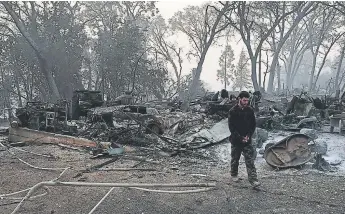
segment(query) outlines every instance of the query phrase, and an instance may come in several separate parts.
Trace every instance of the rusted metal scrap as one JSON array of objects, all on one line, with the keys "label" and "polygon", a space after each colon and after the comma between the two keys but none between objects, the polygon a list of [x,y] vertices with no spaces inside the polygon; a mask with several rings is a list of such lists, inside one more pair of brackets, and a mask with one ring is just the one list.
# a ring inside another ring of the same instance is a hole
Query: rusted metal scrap
[{"label": "rusted metal scrap", "polygon": [[264,158],[269,165],[273,167],[280,168],[285,168],[296,167],[304,164],[311,160],[314,157],[308,144],[311,139],[309,136],[302,134],[295,134],[285,138],[272,146],[268,147],[264,153]]}]

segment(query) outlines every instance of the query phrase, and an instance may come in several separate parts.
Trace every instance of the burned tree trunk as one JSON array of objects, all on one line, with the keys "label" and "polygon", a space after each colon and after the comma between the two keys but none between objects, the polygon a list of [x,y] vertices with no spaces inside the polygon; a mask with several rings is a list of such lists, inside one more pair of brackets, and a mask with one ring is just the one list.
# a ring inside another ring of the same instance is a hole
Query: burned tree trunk
[{"label": "burned tree trunk", "polygon": [[339,63],[337,69],[337,71],[335,79],[335,90],[336,98],[339,98],[340,92],[339,78],[342,65],[343,60],[345,53],[345,46],[343,46],[341,51]]},{"label": "burned tree trunk", "polygon": [[[195,74],[193,77],[192,82],[189,88],[187,100],[186,98],[184,102],[182,107],[185,111],[187,109],[191,98],[195,96],[196,91],[199,86],[199,82],[201,73],[202,71],[202,67],[204,63],[206,55],[217,34],[226,29],[230,24],[230,23],[225,24],[223,25],[217,30],[219,24],[222,18],[226,11],[230,6],[228,2],[227,1],[224,7],[217,16],[215,21],[212,26],[209,30],[208,34],[202,35],[204,40],[201,44],[203,47],[201,51],[200,52],[200,56],[198,64],[196,69]],[[208,28],[209,27],[206,20],[208,15],[207,14],[209,6],[206,7],[205,20],[205,26],[206,24]]]},{"label": "burned tree trunk", "polygon": [[22,107],[23,105],[21,92],[20,87],[19,81],[17,76],[15,74],[14,79],[14,80],[16,87],[17,91],[18,101],[19,107]]},{"label": "burned tree trunk", "polygon": [[343,33],[342,33],[337,36],[333,39],[332,40],[332,41],[329,47],[328,47],[326,52],[323,58],[321,65],[319,67],[318,72],[315,78],[315,83],[314,81],[313,89],[317,88],[316,87],[316,84],[320,75],[322,69],[326,61],[328,55],[333,46],[337,41],[339,39],[345,34],[345,32]]},{"label": "burned tree trunk", "polygon": [[262,69],[261,63],[262,53],[262,49],[260,49],[259,56],[259,69],[258,80],[259,78],[258,82],[260,90],[261,92],[261,90],[262,84],[261,86],[262,82],[261,77],[262,71],[261,73]]},{"label": "burned tree trunk", "polygon": [[47,60],[43,51],[38,45],[31,37],[29,33],[25,28],[24,24],[20,21],[20,19],[16,13],[15,13],[10,4],[11,3],[5,2],[1,2],[5,8],[8,13],[9,13],[18,29],[33,49],[34,50],[39,62],[42,73],[44,74],[50,90],[53,96],[53,100],[57,100],[60,99],[60,94],[55,81],[52,73],[49,67],[48,66]]},{"label": "burned tree trunk", "polygon": [[277,69],[277,73],[278,87],[278,95],[280,93],[281,89],[281,83],[280,78],[281,66],[280,66],[278,61]]},{"label": "burned tree trunk", "polygon": [[278,65],[278,61],[279,55],[283,46],[293,31],[293,30],[300,22],[303,18],[304,17],[312,11],[316,9],[315,7],[310,10],[308,10],[312,7],[313,3],[309,3],[297,16],[293,22],[290,28],[284,36],[284,26],[285,28],[284,19],[283,22],[280,37],[277,47],[274,51],[274,55],[272,61],[269,72],[270,74],[267,92],[271,93],[273,89],[276,66]]},{"label": "burned tree trunk", "polygon": [[257,57],[253,57],[251,60],[252,64],[251,62],[251,72],[252,70],[251,77],[253,85],[255,91],[259,91],[260,89],[257,79],[256,65]]},{"label": "burned tree trunk", "polygon": [[192,83],[189,90],[189,94],[190,98],[192,98],[194,97],[198,87],[199,87],[199,83],[200,77],[202,71],[202,67],[205,60],[206,54],[207,51],[202,55],[196,69],[195,74],[193,77]]}]

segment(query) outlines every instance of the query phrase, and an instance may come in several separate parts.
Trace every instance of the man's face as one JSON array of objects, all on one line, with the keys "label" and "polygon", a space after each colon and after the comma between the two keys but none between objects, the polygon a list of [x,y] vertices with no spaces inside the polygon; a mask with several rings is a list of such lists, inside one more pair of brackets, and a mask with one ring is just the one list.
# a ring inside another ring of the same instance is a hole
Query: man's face
[{"label": "man's face", "polygon": [[249,100],[249,98],[243,97],[244,98],[240,98],[239,101],[240,105],[244,107],[248,106]]}]

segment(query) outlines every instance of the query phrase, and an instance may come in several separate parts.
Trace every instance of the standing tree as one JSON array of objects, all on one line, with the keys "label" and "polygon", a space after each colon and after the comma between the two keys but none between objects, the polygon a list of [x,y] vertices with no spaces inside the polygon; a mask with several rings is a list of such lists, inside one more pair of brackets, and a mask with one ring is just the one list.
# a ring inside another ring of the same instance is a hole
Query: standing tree
[{"label": "standing tree", "polygon": [[[111,99],[115,98],[125,91],[132,91],[135,93],[145,93],[148,97],[153,95],[159,98],[164,78],[157,78],[165,75],[165,69],[162,63],[157,62],[156,57],[152,57],[153,47],[149,47],[148,40],[148,34],[149,20],[155,15],[156,11],[154,2],[142,3],[144,2],[85,2],[85,22],[88,21],[92,36],[96,38],[93,47],[93,52],[98,65],[95,69],[94,76],[95,88],[100,89]],[[153,74],[153,78],[149,78],[148,74]]]},{"label": "standing tree", "polygon": [[220,68],[221,69],[217,70],[217,80],[220,80],[224,85],[224,89],[226,89],[227,85],[230,85],[230,80],[234,81],[235,77],[234,75],[235,69],[235,67],[233,63],[235,58],[234,59],[234,54],[233,50],[229,44],[227,44],[222,54],[219,59],[219,64]]},{"label": "standing tree", "polygon": [[[60,94],[53,76],[52,68],[49,64],[47,57],[46,58],[47,53],[42,47],[38,45],[38,38],[33,38],[28,29],[26,29],[25,23],[24,23],[22,18],[18,15],[21,13],[15,13],[17,12],[13,9],[13,5],[19,7],[18,4],[14,5],[8,2],[2,2],[3,5],[17,27],[20,32],[30,45],[34,51],[39,61],[39,63],[41,70],[45,77],[48,83],[50,91],[53,96],[53,100],[61,99],[60,98]],[[37,16],[35,8],[34,3],[30,3],[32,10],[33,13],[31,15],[32,21],[36,21]],[[36,30],[35,35],[37,35],[37,24],[35,29],[32,30]],[[33,23],[34,26],[37,23]]]},{"label": "standing tree", "polygon": [[[320,53],[321,48],[327,43],[327,38],[332,37],[337,30],[335,17],[336,13],[335,9],[326,6],[322,6],[314,13],[312,15],[306,22],[308,34],[309,49],[312,54],[312,64],[309,81],[308,88],[309,92],[313,91],[316,81],[314,80],[318,57]],[[323,57],[328,57],[325,53]]]},{"label": "standing tree", "polygon": [[166,24],[162,16],[157,16],[154,20],[151,27],[151,42],[153,47],[155,47],[156,52],[164,58],[164,60],[168,61],[172,67],[175,75],[176,81],[177,82],[173,81],[173,83],[176,87],[176,93],[180,93],[182,73],[182,62],[183,64],[182,55],[182,48],[173,43],[168,41],[168,38],[173,35],[171,31]]},{"label": "standing tree", "polygon": [[[276,67],[278,63],[280,53],[282,48],[284,44],[291,34],[296,26],[299,24],[302,19],[316,9],[317,5],[312,2],[309,2],[311,3],[305,5],[303,4],[296,3],[296,8],[299,8],[298,9],[293,15],[291,18],[291,24],[290,22],[288,26],[285,20],[290,18],[288,16],[287,18],[282,20],[278,25],[279,31],[279,38],[276,38],[276,33],[274,30],[272,33],[272,41],[271,46],[273,50],[273,57],[269,71],[270,77],[269,75],[269,80],[267,90],[268,93],[272,93],[273,89],[275,74]],[[272,14],[276,17],[274,19],[270,14],[270,19],[273,24],[273,20],[278,19],[279,14]],[[283,8],[284,13],[286,8],[286,6],[284,3]]]},{"label": "standing tree", "polygon": [[[73,90],[83,88],[82,80],[80,76],[80,70],[82,66],[83,56],[83,48],[87,39],[84,29],[84,25],[80,21],[80,14],[81,8],[79,2],[44,2],[40,3],[34,2],[2,2],[7,14],[3,17],[13,23],[8,26],[16,26],[19,31],[16,42],[17,46],[22,41],[21,37],[25,38],[28,48],[21,47],[23,60],[28,62],[35,58],[35,66],[30,68],[30,72],[33,72],[38,79],[34,87],[39,89],[40,93],[45,100],[50,98],[54,101],[60,98],[71,98]],[[32,54],[28,54],[30,49]]]},{"label": "standing tree", "polygon": [[[319,66],[317,74],[316,74],[313,86],[313,91],[316,87],[316,85],[322,70],[327,60],[327,57],[335,43],[345,34],[345,32],[339,32],[341,33],[337,33],[337,34],[330,37],[328,42],[331,44],[325,44],[323,48],[324,49],[325,49],[323,54],[323,58],[320,66]],[[321,54],[321,51],[320,52]]]},{"label": "standing tree", "polygon": [[339,52],[341,52],[338,58],[339,61],[338,62],[337,70],[335,78],[335,90],[336,98],[339,98],[340,92],[340,85],[342,81],[342,77],[340,80],[340,75],[342,67],[345,54],[345,42],[342,42],[341,51]]},{"label": "standing tree", "polygon": [[[189,52],[189,56],[192,56],[196,58],[198,62],[197,65],[195,75],[191,84],[187,100],[191,99],[195,95],[195,91],[197,88],[205,59],[207,53],[212,44],[222,35],[221,33],[231,24],[225,21],[223,16],[225,12],[231,10],[234,3],[226,2],[222,10],[218,13],[211,12],[212,9],[208,6],[204,5],[200,7],[192,6],[185,8],[183,12],[177,12],[169,21],[172,26],[174,30],[181,32],[187,36],[192,45],[193,49]],[[185,104],[184,108],[186,108],[189,102],[187,101]]]},{"label": "standing tree", "polygon": [[250,71],[248,67],[249,66],[248,63],[249,59],[244,50],[242,49],[237,66],[235,71],[235,75],[233,89],[239,88],[241,92],[242,89],[250,87],[252,85],[250,77]]},{"label": "standing tree", "polygon": [[[259,85],[257,81],[257,74],[256,69],[257,59],[264,43],[268,37],[276,28],[281,21],[298,10],[299,7],[294,7],[289,10],[285,10],[286,2],[246,2],[236,2],[236,11],[233,15],[233,10],[229,10],[223,11],[225,7],[225,3],[221,2],[219,3],[222,5],[222,9],[215,8],[219,13],[224,15],[233,28],[239,32],[248,52],[251,63],[251,77],[253,84],[255,90],[260,90]],[[267,14],[274,14],[274,20],[269,21]],[[306,2],[299,2],[298,4],[302,5],[307,4]],[[265,11],[264,13],[261,11]],[[219,12],[224,11],[221,13]]]},{"label": "standing tree", "polygon": [[304,54],[308,49],[308,43],[306,39],[304,38],[307,36],[307,32],[305,29],[305,23],[303,23],[295,27],[287,41],[285,43],[282,49],[280,57],[284,64],[285,69],[284,70],[286,74],[285,85],[285,89],[289,90],[291,89],[296,75],[298,70],[301,65],[304,55]]}]

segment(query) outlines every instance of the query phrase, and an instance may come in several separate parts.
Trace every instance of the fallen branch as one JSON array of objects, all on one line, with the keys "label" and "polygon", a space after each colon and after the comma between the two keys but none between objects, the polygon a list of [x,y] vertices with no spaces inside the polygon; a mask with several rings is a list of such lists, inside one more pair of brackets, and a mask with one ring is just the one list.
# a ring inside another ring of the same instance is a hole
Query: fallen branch
[{"label": "fallen branch", "polygon": [[179,143],[179,141],[175,139],[168,137],[164,136],[160,136],[161,139],[169,143],[172,143],[169,141],[177,142],[175,143]]},{"label": "fallen branch", "polygon": [[19,201],[13,201],[8,203],[0,204],[0,206],[5,206],[15,204],[20,203],[20,199]]},{"label": "fallen branch", "polygon": [[[77,151],[84,153],[86,153],[86,150],[80,149],[72,146],[68,146],[63,144],[56,144],[56,145],[65,149],[69,149]],[[49,145],[51,145],[50,143]]]},{"label": "fallen branch", "polygon": [[119,159],[119,157],[117,156],[113,158],[102,163],[88,168],[84,170],[81,171],[84,172],[91,172],[95,170],[99,170],[98,169],[111,163],[113,163]]},{"label": "fallen branch", "polygon": [[137,161],[139,162],[135,164],[130,168],[136,168],[144,162],[142,161]]},{"label": "fallen branch", "polygon": [[154,164],[162,164],[158,161],[149,160],[144,158],[132,156],[124,156],[121,158],[125,159],[134,160],[141,161]]}]

